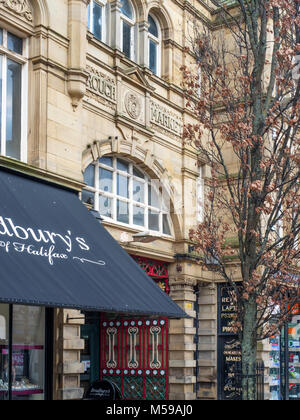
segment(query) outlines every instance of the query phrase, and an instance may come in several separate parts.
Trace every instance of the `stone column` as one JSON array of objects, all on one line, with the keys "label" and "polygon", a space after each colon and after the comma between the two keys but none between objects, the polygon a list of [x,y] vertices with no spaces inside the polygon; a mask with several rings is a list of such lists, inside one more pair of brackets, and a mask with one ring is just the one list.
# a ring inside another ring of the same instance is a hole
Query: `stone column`
[{"label": "stone column", "polygon": [[68,55],[68,92],[71,97],[73,107],[76,108],[79,102],[85,94],[88,75],[86,71],[87,38],[87,6],[90,0],[69,0],[68,27],[68,32],[70,41]]},{"label": "stone column", "polygon": [[139,34],[139,38],[138,36],[139,42],[139,57],[138,61],[139,65],[144,67],[148,67],[149,63],[148,62],[148,53],[149,55],[148,48],[148,30],[149,26],[148,22],[144,21],[145,22],[140,22],[138,26]]},{"label": "stone column", "polygon": [[80,373],[84,373],[84,367],[80,360],[80,353],[84,346],[84,341],[80,337],[80,327],[84,322],[84,315],[79,312],[81,311],[73,310],[58,309],[56,313],[55,324],[55,331],[56,335],[55,340],[54,371],[54,399],[61,400],[77,400],[82,398],[83,394],[83,390],[80,386]]},{"label": "stone column", "polygon": [[121,26],[120,21],[121,9],[122,3],[118,0],[116,0],[111,3],[110,2],[111,23],[111,47],[120,51],[121,51]]},{"label": "stone column", "polygon": [[174,400],[178,399],[185,400],[194,400],[196,397],[194,386],[196,380],[195,375],[195,369],[196,363],[194,359],[195,346],[194,341],[196,330],[194,326],[194,316],[195,318],[194,303],[196,298],[194,292],[195,280],[183,275],[176,274],[176,265],[174,264],[169,266],[169,274],[170,296],[191,318],[187,319],[174,320],[170,320],[169,337],[169,399]]},{"label": "stone column", "polygon": [[198,297],[197,301],[198,305],[198,338],[198,347],[197,364],[198,368],[197,383],[197,398],[206,400],[211,399],[217,399],[217,288],[215,284],[208,284],[200,283],[198,290]]}]

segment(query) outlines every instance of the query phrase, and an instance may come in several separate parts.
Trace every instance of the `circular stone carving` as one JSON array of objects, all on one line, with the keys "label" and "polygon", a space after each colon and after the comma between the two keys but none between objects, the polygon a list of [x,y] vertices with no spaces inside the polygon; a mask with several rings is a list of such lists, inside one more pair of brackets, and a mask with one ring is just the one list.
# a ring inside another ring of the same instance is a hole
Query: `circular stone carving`
[{"label": "circular stone carving", "polygon": [[131,118],[136,119],[140,116],[142,107],[140,98],[138,98],[138,96],[132,92],[127,92],[125,96],[125,106],[128,114]]}]

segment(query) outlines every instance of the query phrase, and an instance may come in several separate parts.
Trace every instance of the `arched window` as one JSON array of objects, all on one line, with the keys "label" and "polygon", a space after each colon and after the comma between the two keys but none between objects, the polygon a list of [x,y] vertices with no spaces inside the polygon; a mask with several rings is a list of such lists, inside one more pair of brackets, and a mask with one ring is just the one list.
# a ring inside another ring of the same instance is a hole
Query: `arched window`
[{"label": "arched window", "polygon": [[0,154],[24,161],[27,161],[27,129],[26,124],[27,116],[27,91],[28,87],[27,74],[27,40],[19,37],[15,35],[6,29],[0,27]]},{"label": "arched window", "polygon": [[150,70],[156,75],[160,77],[161,61],[161,36],[160,27],[158,22],[156,18],[149,14],[148,17],[148,22],[149,26],[148,33],[148,55],[149,53],[148,61]]},{"label": "arched window", "polygon": [[129,0],[121,0],[122,7],[121,8],[121,49],[124,53],[129,59],[133,60],[135,55],[134,52],[134,33],[135,17],[135,13],[132,5]]},{"label": "arched window", "polygon": [[105,220],[114,221],[122,224],[129,225],[138,230],[145,231],[150,231],[171,236],[171,224],[168,203],[168,198],[164,191],[160,188],[159,181],[152,180],[137,167],[129,161],[111,156],[104,156],[94,163],[88,166],[84,173],[84,180],[87,184],[86,188],[82,191],[82,201],[88,204],[100,213]]},{"label": "arched window", "polygon": [[93,33],[94,37],[101,41],[106,42],[106,15],[105,8],[106,0],[91,0],[88,7],[88,26],[89,30]]}]

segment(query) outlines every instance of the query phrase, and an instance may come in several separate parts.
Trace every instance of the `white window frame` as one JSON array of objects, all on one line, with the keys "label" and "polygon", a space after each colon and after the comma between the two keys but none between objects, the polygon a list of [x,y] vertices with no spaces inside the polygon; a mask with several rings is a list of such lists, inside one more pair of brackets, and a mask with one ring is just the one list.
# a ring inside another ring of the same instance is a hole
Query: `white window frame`
[{"label": "white window frame", "polygon": [[148,31],[148,66],[150,69],[150,40],[154,42],[157,46],[156,50],[156,54],[157,70],[154,74],[159,77],[161,76],[161,39],[162,39],[160,25],[158,20],[152,13],[149,14],[154,21],[156,25],[158,32],[158,37],[155,36]]},{"label": "white window frame", "polygon": [[[89,4],[88,10],[89,16],[88,23],[89,21],[89,26],[88,28],[91,33],[95,36],[93,30],[94,23],[93,6],[94,3],[98,4],[102,9],[102,19],[101,26],[102,24],[101,40],[99,41],[106,43],[106,1],[96,0],[92,0]],[[99,40],[96,36],[95,39]]]},{"label": "white window frame", "polygon": [[0,54],[2,58],[2,98],[0,98],[2,105],[1,137],[1,154],[10,158],[6,153],[6,113],[7,91],[7,58],[22,65],[21,86],[21,129],[20,152],[20,161],[27,162],[27,121],[28,87],[28,39],[22,38],[22,42],[23,48],[22,55],[12,51],[7,48],[7,38],[8,32],[13,33],[1,27],[0,28],[3,32],[3,45],[0,45]]},{"label": "white window frame", "polygon": [[199,175],[197,179],[196,190],[196,202],[197,222],[199,223],[203,223],[204,219],[204,184],[203,171],[203,167],[199,165],[198,170]]},{"label": "white window frame", "polygon": [[[113,162],[113,166],[111,167],[97,161],[91,164],[94,166],[94,187],[86,185],[85,190],[94,193],[94,210],[99,212],[100,208],[99,203],[99,195],[112,199],[112,218],[102,215],[101,216],[103,219],[121,226],[128,227],[141,231],[148,231],[153,234],[173,238],[173,229],[170,214],[167,210],[167,206],[165,206],[161,192],[159,192],[159,206],[157,207],[149,204],[148,199],[148,187],[156,188],[156,182],[151,182],[151,179],[139,168],[129,161],[122,157],[113,156],[109,156]],[[100,189],[99,174],[99,169],[102,168],[111,171],[113,175],[112,180],[112,192],[105,192]],[[129,181],[129,197],[127,198],[117,195],[117,174],[127,177]],[[117,200],[128,203],[129,209],[129,223],[124,223],[117,220]],[[135,180],[144,184],[144,203],[133,200],[133,181]],[[144,208],[144,226],[138,225],[133,223],[133,206]],[[151,210],[159,215],[159,230],[151,230],[149,227],[149,220],[148,213]],[[117,168],[117,160],[119,159],[127,163],[129,168],[128,173]],[[170,231],[170,235],[163,232],[163,216],[166,214]],[[133,170],[135,168],[144,175],[144,179],[134,175]]]},{"label": "white window frame", "polygon": [[125,21],[129,26],[130,24],[130,57],[126,57],[133,61],[135,60],[135,53],[134,49],[135,45],[135,32],[134,30],[136,22],[136,17],[134,8],[132,2],[128,0],[131,6],[133,14],[133,19],[128,18],[128,17],[121,12],[120,17],[120,45],[122,53],[123,51],[123,25]]}]

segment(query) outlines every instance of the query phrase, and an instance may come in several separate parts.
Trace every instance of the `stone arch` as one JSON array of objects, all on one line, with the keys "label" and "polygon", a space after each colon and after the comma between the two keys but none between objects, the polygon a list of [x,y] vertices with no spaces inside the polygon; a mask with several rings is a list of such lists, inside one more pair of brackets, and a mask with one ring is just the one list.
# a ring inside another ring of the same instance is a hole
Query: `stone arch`
[{"label": "stone arch", "polygon": [[162,2],[158,0],[154,0],[150,2],[148,7],[147,12],[146,18],[148,18],[148,14],[151,13],[157,18],[160,24],[162,32],[162,40],[164,41],[168,39],[173,39],[173,25],[172,20],[168,12],[162,4]]},{"label": "stone arch", "polygon": [[118,137],[109,137],[105,140],[96,140],[92,143],[88,144],[82,155],[82,174],[90,164],[96,161],[101,157],[108,154],[126,157],[136,164],[141,169],[153,179],[158,179],[166,190],[170,198],[171,204],[170,213],[173,225],[175,238],[181,237],[182,231],[182,226],[180,216],[174,209],[174,204],[176,201],[176,188],[171,177],[161,161],[157,157],[152,154],[150,150],[143,148],[134,138],[131,143],[130,141],[121,139]]},{"label": "stone arch", "polygon": [[49,26],[49,17],[48,0],[30,0],[32,7],[33,12],[34,26],[39,26],[41,25],[47,27]]}]

